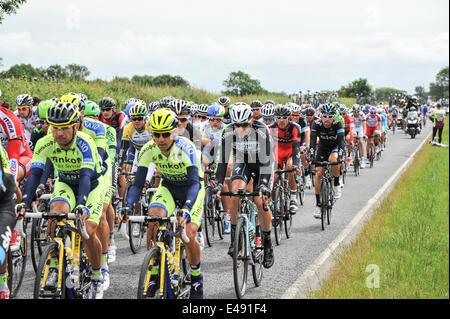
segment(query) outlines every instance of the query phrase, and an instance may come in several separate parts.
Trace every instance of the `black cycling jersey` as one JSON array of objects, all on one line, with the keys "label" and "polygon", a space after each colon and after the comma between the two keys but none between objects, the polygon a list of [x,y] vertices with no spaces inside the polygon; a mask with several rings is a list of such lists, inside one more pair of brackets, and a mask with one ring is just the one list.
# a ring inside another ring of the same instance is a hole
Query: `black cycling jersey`
[{"label": "black cycling jersey", "polygon": [[317,137],[319,137],[319,144],[324,147],[332,149],[338,147],[343,150],[345,149],[345,138],[343,125],[341,120],[334,119],[330,127],[328,128],[325,127],[322,120],[318,119],[312,123],[311,129],[310,144],[310,149],[315,149]]},{"label": "black cycling jersey", "polygon": [[232,155],[235,159],[235,166],[242,164],[256,164],[259,168],[259,184],[267,184],[270,180],[272,173],[274,160],[272,146],[272,141],[269,129],[266,125],[258,121],[253,121],[248,134],[244,137],[239,137],[236,131],[235,124],[231,124],[224,128],[221,133],[219,149],[219,153],[217,157],[216,164],[218,162],[216,176],[219,184],[223,183],[226,174],[227,166]]}]

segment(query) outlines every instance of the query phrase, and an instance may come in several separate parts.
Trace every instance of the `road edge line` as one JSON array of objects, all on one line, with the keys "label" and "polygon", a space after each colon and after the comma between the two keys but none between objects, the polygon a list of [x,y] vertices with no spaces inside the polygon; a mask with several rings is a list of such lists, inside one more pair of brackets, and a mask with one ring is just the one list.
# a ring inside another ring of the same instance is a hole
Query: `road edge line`
[{"label": "road edge line", "polygon": [[349,237],[350,233],[356,235],[363,226],[365,221],[369,220],[373,212],[383,198],[389,194],[391,189],[397,180],[410,165],[417,154],[422,148],[424,144],[428,141],[431,136],[432,132],[430,132],[409,157],[382,186],[373,197],[368,200],[365,206],[361,209],[344,229],[327,247],[316,259],[297,279],[284,293],[280,299],[304,299],[308,298],[307,293],[311,290],[316,290],[320,288],[320,281],[324,279],[328,272],[332,268],[334,259],[338,254],[339,250],[351,242],[353,238]]}]

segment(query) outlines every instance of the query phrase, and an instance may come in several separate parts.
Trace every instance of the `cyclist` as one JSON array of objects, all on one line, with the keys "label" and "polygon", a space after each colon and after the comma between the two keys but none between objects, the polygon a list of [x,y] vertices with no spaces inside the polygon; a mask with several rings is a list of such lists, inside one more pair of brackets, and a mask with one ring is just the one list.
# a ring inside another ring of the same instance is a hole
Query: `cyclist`
[{"label": "cyclist", "polygon": [[33,152],[34,148],[38,140],[46,135],[47,135],[49,124],[47,121],[46,116],[47,112],[51,105],[55,103],[51,100],[47,100],[39,103],[38,108],[38,118],[39,118],[36,122],[37,126],[33,129],[33,131],[31,135],[30,147]]},{"label": "cyclist", "polygon": [[274,111],[275,107],[273,104],[267,103],[269,104],[264,104],[261,109],[261,113],[264,123],[268,126],[274,122]]},{"label": "cyclist", "polygon": [[[81,115],[76,104],[60,102],[51,106],[47,114],[47,120],[52,128],[51,133],[39,140],[35,148],[35,153],[33,157],[31,173],[26,183],[23,199],[23,203],[17,206],[17,210],[24,212],[26,207],[30,208],[31,203],[45,167],[51,163],[58,171],[58,178],[55,183],[49,208],[53,212],[68,213],[72,211],[78,214],[82,214],[82,218],[86,223],[86,229],[89,236],[89,240],[83,239],[86,252],[92,268],[90,299],[101,299],[103,295],[103,278],[101,268],[102,245],[96,233],[101,218],[104,189],[101,164],[96,144],[90,136],[78,130],[77,124],[81,121]],[[57,277],[57,273],[49,274],[49,279]]]},{"label": "cyclist", "polygon": [[225,108],[217,103],[213,103],[208,109],[208,122],[205,126],[204,134],[206,139],[210,140],[210,143],[204,147],[202,154],[204,160],[207,165],[211,164],[215,158],[215,150],[220,141],[220,134],[225,125],[223,121],[225,113]]},{"label": "cyclist", "polygon": [[430,115],[430,118],[434,124],[433,126],[432,139],[430,140],[434,141],[436,134],[437,132],[438,134],[438,141],[440,145],[442,142],[442,132],[444,127],[445,121],[446,111],[441,109],[441,103],[437,103],[436,105],[436,109],[433,110]]},{"label": "cyclist", "polygon": [[225,108],[224,123],[225,124],[230,124],[231,122],[230,111],[229,113],[230,109],[231,102],[229,97],[225,96],[222,96],[218,98],[218,103],[221,105]]},{"label": "cyclist", "polygon": [[366,166],[365,157],[365,146],[363,141],[366,135],[366,119],[365,115],[361,111],[361,106],[357,104],[355,104],[352,108],[353,114],[352,112],[352,116],[354,123],[355,127],[354,131],[354,135],[358,140],[359,138],[360,153],[361,161],[360,166],[363,170]]},{"label": "cyclist", "polygon": [[[204,126],[207,122],[208,117],[207,114],[209,105],[207,104],[199,104],[198,106],[197,104],[196,112],[195,116],[192,121],[192,125],[198,130],[203,132]],[[180,122],[182,123],[178,122],[180,127],[184,127],[187,122]],[[189,107],[187,104],[186,107],[189,111]],[[172,106],[171,109],[174,110],[174,106]],[[190,115],[190,110],[189,113],[185,114],[186,115]],[[189,116],[185,118],[189,119]],[[175,103],[177,102],[171,102],[173,103],[171,104]]]},{"label": "cyclist", "polygon": [[[278,164],[278,169],[285,169],[290,170],[295,169],[298,175],[301,175],[301,170],[299,170],[301,137],[301,127],[295,122],[289,120],[291,115],[291,108],[287,105],[278,104],[275,108],[275,122],[268,127],[274,140],[275,150],[275,159]],[[291,214],[295,214],[298,209],[296,198],[296,191],[297,187],[294,172],[289,172],[288,177],[289,185],[291,194],[290,199],[290,210]],[[274,175],[274,184],[276,184],[279,175]],[[284,162],[286,162],[286,166],[282,167]]]},{"label": "cyclist", "polygon": [[[296,123],[301,127],[300,136],[301,141],[300,150],[300,157],[302,164],[305,168],[309,166],[306,159],[307,148],[308,150],[310,143],[309,138],[310,140],[310,128],[306,116],[306,110],[308,106],[304,105],[301,108],[298,104],[290,102],[286,105],[289,105],[292,111],[290,118],[292,122]],[[308,172],[305,172],[306,178],[306,184],[309,185],[310,181]]]},{"label": "cyclist", "polygon": [[36,121],[38,120],[37,111],[37,106],[33,106],[34,104],[34,99],[28,94],[22,94],[17,96],[15,101],[17,109],[14,113],[19,119],[22,123],[25,129],[25,135],[29,143],[31,140],[31,135],[33,131],[36,126]]},{"label": "cyclist", "polygon": [[260,111],[262,106],[263,106],[261,101],[257,100],[253,100],[250,105],[252,109],[253,115],[253,119],[258,121],[262,122],[263,118],[262,120],[261,112]]},{"label": "cyclist", "polygon": [[30,173],[31,166],[31,161],[33,154],[29,146],[24,127],[22,123],[14,113],[8,109],[0,106],[0,136],[2,145],[7,152],[8,158],[9,158],[10,170],[14,177],[19,182]]},{"label": "cyclist", "polygon": [[[184,213],[180,223],[185,226],[187,235],[190,239],[189,243],[185,243],[188,260],[191,266],[191,299],[203,299],[203,277],[200,266],[201,254],[200,246],[196,238],[196,234],[201,224],[204,197],[203,176],[200,159],[193,143],[184,137],[173,135],[178,123],[176,115],[173,111],[161,108],[155,111],[151,117],[151,127],[153,135],[153,140],[145,144],[139,155],[139,162],[135,180],[129,192],[126,205],[123,210],[128,212],[138,200],[144,185],[147,168],[150,163],[154,163],[163,176],[160,184],[150,203],[148,215],[170,216],[176,210],[176,201],[180,202]],[[156,235],[149,227],[148,237]],[[154,279],[150,277],[150,284],[156,286]]]},{"label": "cyclist", "polygon": [[379,107],[381,108],[377,108],[377,114],[380,116],[381,120],[381,140],[382,146],[381,150],[385,150],[386,148],[386,135],[388,128],[387,122],[388,116],[384,109],[384,108]]},{"label": "cyclist", "polygon": [[381,123],[381,117],[377,114],[376,113],[376,108],[377,107],[373,106],[370,108],[370,112],[366,117],[366,136],[368,137],[366,145],[367,155],[367,161],[369,161],[369,144],[373,138],[377,150],[380,135]]},{"label": "cyclist", "polygon": [[351,161],[351,152],[354,142],[354,131],[355,123],[353,118],[349,113],[348,115],[348,110],[346,106],[343,104],[341,104],[338,109],[338,111],[340,115],[344,120],[345,137],[347,146],[347,165],[350,165]]},{"label": "cyclist", "polygon": [[10,246],[10,240],[12,236],[12,230],[14,229],[16,222],[16,217],[14,213],[14,200],[13,198],[17,188],[15,180],[9,169],[9,164],[6,153],[2,146],[0,144],[0,299],[9,299],[9,291],[7,283],[7,252]]},{"label": "cyclist", "polygon": [[[342,159],[345,149],[345,132],[341,121],[335,118],[336,108],[331,104],[325,104],[322,108],[321,115],[321,119],[312,123],[311,131],[310,158],[318,162],[324,161],[335,162]],[[313,217],[317,218],[321,218],[320,198],[321,180],[323,173],[323,167],[316,167],[315,191],[316,199],[316,206]],[[334,177],[334,184],[335,198],[337,199],[341,197],[341,189],[339,186],[339,182],[340,170],[339,165],[333,165],[331,169],[332,174]],[[315,150],[317,138],[319,138],[317,153]]]},{"label": "cyclist", "polygon": [[101,114],[99,116],[99,120],[103,123],[108,125],[112,127],[116,130],[116,136],[117,142],[119,137],[119,132],[122,126],[122,123],[125,117],[124,113],[120,111],[116,111],[115,107],[116,105],[115,100],[109,97],[103,97],[99,102],[99,106],[101,110]]},{"label": "cyclist", "polygon": [[[223,187],[228,164],[232,156],[235,160],[232,170],[231,177],[231,191],[236,192],[241,188],[245,189],[249,186],[253,172],[255,175],[251,189],[260,193],[260,196],[254,197],[254,201],[258,209],[258,218],[262,225],[262,230],[264,250],[264,258],[263,265],[266,269],[272,267],[274,260],[273,248],[270,235],[272,215],[270,208],[267,212],[263,210],[262,194],[267,196],[271,194],[271,188],[273,184],[273,168],[274,160],[272,151],[270,131],[265,124],[254,120],[251,107],[245,103],[238,103],[229,111],[232,119],[232,124],[228,126],[222,131],[220,148],[217,161],[218,165],[216,173],[218,188],[217,199],[221,198],[220,194]],[[232,197],[229,202],[230,206],[231,224],[231,243],[228,253],[230,256],[234,249],[233,245],[236,229],[238,206],[239,201],[237,197]]]}]

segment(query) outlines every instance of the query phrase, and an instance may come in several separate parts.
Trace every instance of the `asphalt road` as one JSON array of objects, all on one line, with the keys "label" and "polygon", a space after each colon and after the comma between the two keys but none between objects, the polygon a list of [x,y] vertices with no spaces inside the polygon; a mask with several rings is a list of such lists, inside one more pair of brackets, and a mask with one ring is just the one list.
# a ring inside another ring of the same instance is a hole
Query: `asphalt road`
[{"label": "asphalt road", "polygon": [[[255,287],[249,269],[248,286],[245,298],[256,299],[275,299],[280,298],[302,273],[340,233],[355,215],[413,152],[432,129],[429,124],[415,140],[398,130],[395,135],[389,134],[387,148],[384,152],[380,161],[375,162],[374,167],[361,170],[360,176],[356,177],[351,170],[347,175],[347,180],[342,192],[342,196],[336,203],[333,209],[332,223],[322,232],[320,222],[312,216],[315,203],[314,190],[306,190],[306,202],[294,217],[294,222],[292,228],[292,236],[289,240],[284,236],[281,245],[277,246],[273,237],[275,262],[272,268],[264,270],[264,276],[260,287]],[[213,247],[206,247],[202,252],[202,259],[201,266],[204,277],[204,297],[210,299],[232,299],[236,298],[234,290],[232,260],[227,254],[230,239],[228,234],[223,241],[216,238]],[[104,299],[136,299],[139,272],[146,248],[142,248],[138,254],[132,254],[127,239],[116,233],[117,257],[115,262],[110,265],[111,279],[110,287],[104,294]],[[32,294],[34,275],[30,258],[28,262],[23,284],[17,298],[32,299]]]}]

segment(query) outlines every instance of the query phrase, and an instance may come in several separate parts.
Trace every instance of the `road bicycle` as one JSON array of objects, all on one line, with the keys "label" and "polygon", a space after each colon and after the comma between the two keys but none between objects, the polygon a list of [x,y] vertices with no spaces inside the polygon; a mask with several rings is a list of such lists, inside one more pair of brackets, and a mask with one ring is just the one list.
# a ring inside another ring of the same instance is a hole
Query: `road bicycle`
[{"label": "road bicycle", "polygon": [[[236,225],[236,231],[233,246],[233,273],[235,292],[238,299],[241,299],[245,294],[247,287],[248,264],[252,266],[253,281],[257,287],[261,285],[263,270],[264,249],[258,242],[258,246],[255,240],[258,235],[256,232],[257,206],[248,198],[254,196],[259,196],[259,192],[247,192],[243,189],[239,189],[238,192],[222,192],[220,196],[235,196],[240,197],[241,203],[238,207],[238,217]],[[265,197],[263,194],[263,210],[268,211]]]},{"label": "road bicycle", "polygon": [[[47,233],[48,224],[48,220],[44,219],[37,218],[33,218],[31,224],[31,235],[30,246],[31,258],[34,271],[37,272],[37,269],[39,262],[40,257],[45,246],[48,242]],[[39,203],[35,212],[42,211],[50,211],[50,204],[51,193],[41,195],[39,199]]]},{"label": "road bicycle", "polygon": [[7,255],[7,283],[10,294],[11,299],[17,296],[21,287],[25,273],[28,250],[28,237],[26,233],[27,223],[28,225],[27,219],[21,218],[17,220],[15,229],[17,230],[18,236],[20,236],[20,245],[16,246],[10,246]]},{"label": "road bicycle", "polygon": [[215,234],[217,233],[220,239],[223,239],[223,232],[224,212],[220,208],[220,201],[217,201],[214,195],[214,189],[209,182],[215,180],[214,170],[207,169],[205,172],[206,177],[205,184],[205,199],[203,221],[203,228],[204,226],[206,240],[209,247],[213,247],[212,246],[215,240]]},{"label": "road bicycle", "polygon": [[75,214],[71,213],[47,212],[38,212],[35,203],[32,203],[34,213],[26,212],[24,217],[31,218],[36,218],[46,220],[56,220],[55,234],[52,240],[48,242],[42,252],[37,269],[34,285],[33,295],[34,299],[48,298],[53,299],[87,299],[89,295],[92,269],[84,249],[82,238],[89,239],[85,225],[80,216],[77,218]]},{"label": "road bicycle", "polygon": [[320,195],[321,211],[321,226],[322,230],[325,230],[325,224],[330,225],[331,221],[332,209],[335,202],[334,191],[334,178],[331,172],[331,166],[335,165],[339,165],[343,161],[335,162],[321,161],[323,162],[316,162],[315,165],[319,167],[324,167],[323,173],[321,181]]},{"label": "road bicycle", "polygon": [[[272,226],[273,226],[276,243],[277,245],[281,244],[283,229],[288,239],[291,235],[292,215],[290,211],[290,190],[288,178],[288,174],[295,170],[288,170],[284,169],[282,170],[276,170],[275,172],[278,176],[277,182],[274,186],[273,212]],[[285,163],[283,163],[283,168],[285,168]]]},{"label": "road bicycle", "polygon": [[361,162],[360,149],[360,143],[359,138],[355,138],[355,143],[352,149],[353,165],[355,176],[358,176],[360,173]]},{"label": "road bicycle", "polygon": [[186,256],[185,246],[182,241],[189,244],[189,239],[186,234],[185,227],[179,227],[178,218],[183,215],[183,211],[177,207],[173,216],[169,217],[162,217],[157,215],[145,216],[129,216],[129,221],[141,223],[159,223],[156,235],[156,241],[151,249],[146,253],[141,267],[138,285],[137,298],[142,299],[152,298],[157,299],[187,299],[190,295],[190,266]]},{"label": "road bicycle", "polygon": [[376,154],[376,152],[374,140],[374,135],[370,135],[366,137],[369,139],[368,151],[367,149],[368,159],[370,164],[370,168],[374,167],[373,166]]}]

